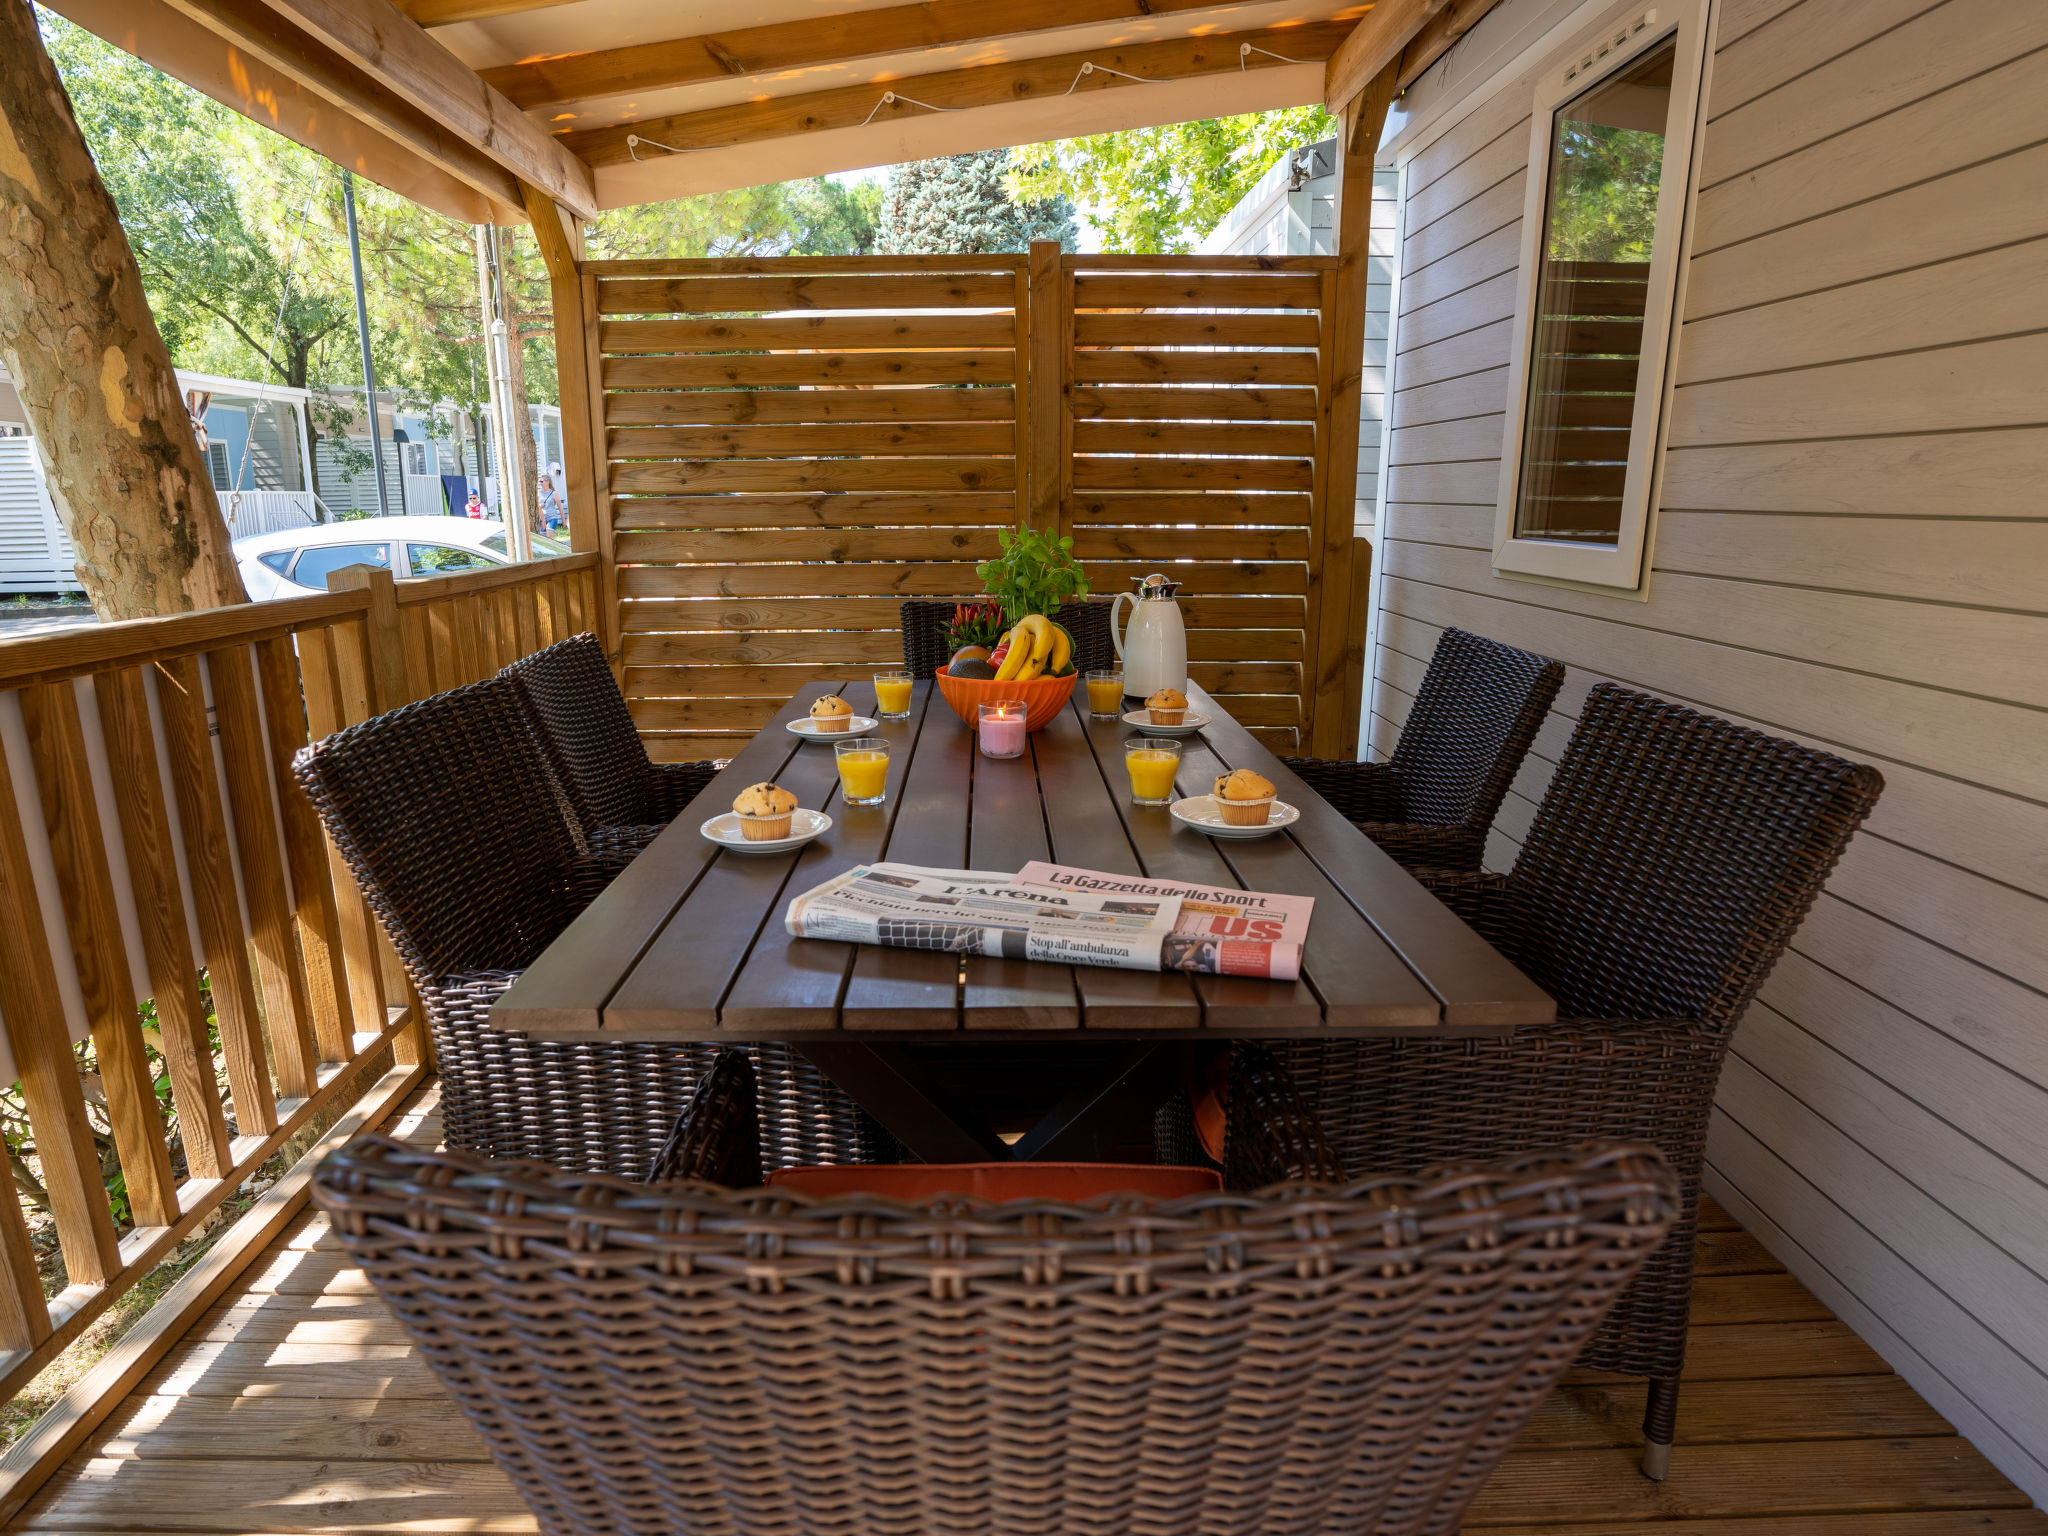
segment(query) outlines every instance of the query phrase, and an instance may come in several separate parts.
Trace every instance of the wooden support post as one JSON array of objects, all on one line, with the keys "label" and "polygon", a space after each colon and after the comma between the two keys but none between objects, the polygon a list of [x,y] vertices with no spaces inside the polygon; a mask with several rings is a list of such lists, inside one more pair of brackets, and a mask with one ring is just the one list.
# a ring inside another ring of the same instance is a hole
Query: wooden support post
[{"label": "wooden support post", "polygon": [[366,653],[369,713],[381,714],[413,701],[408,682],[402,630],[396,599],[395,578],[388,568],[354,565],[330,572],[327,585],[330,591],[365,590],[370,598],[364,621],[363,638]]},{"label": "wooden support post", "polygon": [[1067,410],[1064,304],[1065,271],[1058,242],[1033,241],[1029,253],[1029,431],[1020,437],[1019,450],[1029,454],[1030,524],[1041,531],[1057,533],[1062,525],[1065,464],[1062,423]]},{"label": "wooden support post", "polygon": [[74,683],[67,679],[22,690],[21,701],[75,967],[91,1031],[105,1103],[136,1225],[164,1226],[177,1220],[178,1204],[163,1122],[142,1037],[133,979],[114,892]]},{"label": "wooden support post", "polygon": [[583,223],[539,189],[522,184],[522,195],[550,279],[565,469],[568,480],[570,543],[575,551],[593,550],[601,555],[599,635],[618,670],[620,646],[612,530],[610,524],[607,441],[601,372],[595,355],[598,326],[594,281],[583,276]]},{"label": "wooden support post", "polygon": [[[1323,316],[1330,358],[1327,438],[1320,475],[1320,502],[1314,513],[1320,567],[1311,605],[1311,651],[1305,684],[1310,716],[1309,750],[1316,756],[1349,757],[1355,753],[1357,706],[1345,699],[1352,593],[1352,553],[1370,239],[1372,159],[1398,81],[1399,61],[1397,57],[1380,69],[1363,92],[1345,106],[1339,138],[1338,243],[1332,308]],[[1346,738],[1346,720],[1354,722]]]},{"label": "wooden support post", "polygon": [[1371,581],[1372,542],[1355,536],[1352,541],[1350,610],[1345,658],[1345,741],[1351,744],[1346,755],[1357,755],[1362,724],[1365,654],[1372,588]]}]

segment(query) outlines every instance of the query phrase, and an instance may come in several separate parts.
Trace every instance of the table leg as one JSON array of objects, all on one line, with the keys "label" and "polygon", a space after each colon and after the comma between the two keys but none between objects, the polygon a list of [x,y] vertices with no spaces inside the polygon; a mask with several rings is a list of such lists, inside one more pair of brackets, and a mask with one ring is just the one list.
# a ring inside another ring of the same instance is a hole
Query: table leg
[{"label": "table leg", "polygon": [[901,1142],[912,1156],[929,1163],[1008,1162],[1012,1149],[938,1088],[922,1065],[892,1044],[848,1041],[794,1041],[792,1045]]},{"label": "table leg", "polygon": [[1192,1041],[1134,1042],[1121,1051],[1106,1072],[1074,1089],[1009,1150],[1018,1160],[1078,1162],[1115,1160],[1133,1122],[1146,1126],[1171,1093],[1191,1080],[1201,1043]]}]

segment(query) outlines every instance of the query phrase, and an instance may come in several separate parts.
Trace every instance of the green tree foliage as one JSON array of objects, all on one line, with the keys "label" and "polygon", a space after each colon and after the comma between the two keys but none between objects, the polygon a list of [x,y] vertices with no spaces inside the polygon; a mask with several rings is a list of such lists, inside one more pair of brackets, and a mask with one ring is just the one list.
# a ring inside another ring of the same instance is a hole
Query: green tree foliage
[{"label": "green tree foliage", "polygon": [[1553,150],[1552,201],[1547,247],[1552,260],[1647,263],[1651,257],[1665,140],[1663,133],[1567,119],[1563,121]]},{"label": "green tree foliage", "polygon": [[877,183],[848,183],[819,177],[674,200],[605,212],[586,234],[591,252],[609,259],[865,254],[875,249],[883,188]]},{"label": "green tree foliage", "polygon": [[891,170],[881,212],[881,249],[892,254],[981,254],[1022,251],[1034,240],[1056,240],[1068,251],[1075,249],[1077,235],[1071,203],[1058,192],[1028,191],[1014,197],[1007,184],[1009,152],[994,150],[895,165]]},{"label": "green tree foliage", "polygon": [[1319,105],[1092,136],[1011,150],[1007,185],[1014,196],[1023,199],[1062,197],[1079,204],[1109,253],[1184,253],[1208,233],[1285,151],[1332,135],[1335,125]]},{"label": "green tree foliage", "polygon": [[[360,370],[340,171],[325,159],[252,122],[46,10],[41,26],[134,248],[153,309],[175,363],[195,370],[301,386],[360,388]],[[447,400],[476,414],[488,396],[473,229],[360,179],[355,182],[373,355],[379,383],[412,405]],[[874,248],[882,188],[817,178],[607,212],[589,232],[591,254],[606,257],[863,253]],[[529,230],[504,231],[529,397],[538,403],[559,400],[546,271]],[[325,435],[338,431],[343,408],[314,423]]]}]

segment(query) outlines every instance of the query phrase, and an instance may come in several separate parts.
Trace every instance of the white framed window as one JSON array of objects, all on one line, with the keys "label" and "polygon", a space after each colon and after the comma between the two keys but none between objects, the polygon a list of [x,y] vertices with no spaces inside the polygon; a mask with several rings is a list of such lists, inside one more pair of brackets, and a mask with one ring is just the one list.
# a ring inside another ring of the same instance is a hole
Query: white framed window
[{"label": "white framed window", "polygon": [[1536,83],[1494,557],[1495,569],[1620,589],[1640,588],[1658,458],[1705,59],[1709,0],[1675,0],[1646,7],[1637,0],[1547,67]]}]

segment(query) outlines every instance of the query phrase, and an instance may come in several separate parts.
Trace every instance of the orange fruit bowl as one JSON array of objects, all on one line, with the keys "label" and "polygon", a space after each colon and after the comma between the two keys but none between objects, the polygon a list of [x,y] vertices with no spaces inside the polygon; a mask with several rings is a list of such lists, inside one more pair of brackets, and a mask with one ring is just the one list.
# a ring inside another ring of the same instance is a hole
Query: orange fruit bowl
[{"label": "orange fruit bowl", "polygon": [[1026,681],[1001,681],[951,678],[942,668],[936,675],[936,681],[943,696],[959,718],[972,729],[978,725],[978,705],[1003,699],[1022,700],[1027,706],[1026,731],[1039,731],[1070,701],[1079,676],[1078,671],[1055,677],[1042,677]]}]

